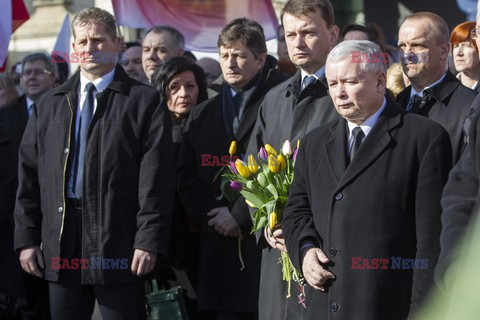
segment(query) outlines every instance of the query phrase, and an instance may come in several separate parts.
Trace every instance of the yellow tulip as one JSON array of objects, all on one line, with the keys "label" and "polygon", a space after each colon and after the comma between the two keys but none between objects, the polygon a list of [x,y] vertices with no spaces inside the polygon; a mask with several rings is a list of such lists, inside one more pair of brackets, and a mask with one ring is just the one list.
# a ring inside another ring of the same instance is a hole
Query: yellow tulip
[{"label": "yellow tulip", "polygon": [[280,164],[278,160],[275,156],[271,155],[269,157],[268,166],[271,172],[276,173],[278,172],[280,168]]},{"label": "yellow tulip", "polygon": [[297,140],[297,149],[299,149],[300,145],[300,140]]},{"label": "yellow tulip", "polygon": [[234,139],[231,143],[229,148],[229,152],[230,156],[232,156],[236,153],[237,147],[237,143]]},{"label": "yellow tulip", "polygon": [[259,168],[259,166],[256,160],[253,155],[250,155],[248,159],[248,168],[251,174],[256,174],[258,172]]},{"label": "yellow tulip", "polygon": [[246,199],[245,198],[245,202],[248,203],[246,204],[252,208],[256,208],[256,206],[250,201]]},{"label": "yellow tulip", "polygon": [[286,166],[286,162],[285,157],[281,154],[280,154],[277,159],[277,162],[278,160],[280,166],[280,170],[285,170]]},{"label": "yellow tulip", "polygon": [[272,212],[270,215],[269,220],[269,226],[272,231],[274,229],[277,222],[277,216],[276,212]]},{"label": "yellow tulip", "polygon": [[239,173],[243,178],[247,178],[250,176],[250,172],[246,164],[246,163],[239,159],[238,158],[235,162],[235,165]]},{"label": "yellow tulip", "polygon": [[267,144],[266,143],[265,148],[269,156],[272,155],[277,156],[277,152],[271,145]]}]

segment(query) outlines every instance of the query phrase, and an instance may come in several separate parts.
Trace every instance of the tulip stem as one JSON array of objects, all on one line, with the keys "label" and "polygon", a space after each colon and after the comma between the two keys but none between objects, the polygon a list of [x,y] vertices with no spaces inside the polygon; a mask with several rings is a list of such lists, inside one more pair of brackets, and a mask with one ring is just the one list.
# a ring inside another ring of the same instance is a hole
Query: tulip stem
[{"label": "tulip stem", "polygon": [[238,238],[238,252],[239,258],[241,265],[240,271],[243,271],[245,268],[245,266],[242,255],[241,246],[242,237],[240,235]]}]

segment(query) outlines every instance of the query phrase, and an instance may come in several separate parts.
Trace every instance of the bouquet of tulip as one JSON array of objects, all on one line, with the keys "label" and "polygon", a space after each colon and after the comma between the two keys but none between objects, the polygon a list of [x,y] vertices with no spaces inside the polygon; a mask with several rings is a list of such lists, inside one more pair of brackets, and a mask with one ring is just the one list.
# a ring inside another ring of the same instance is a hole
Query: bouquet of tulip
[{"label": "bouquet of tulip", "polygon": [[[282,220],[284,210],[288,197],[289,188],[293,180],[294,166],[299,144],[293,153],[290,141],[286,140],[279,155],[271,145],[267,144],[259,150],[258,157],[250,154],[245,162],[240,159],[233,161],[218,174],[223,176],[222,187],[222,196],[231,199],[233,195],[231,191],[238,192],[244,197],[247,204],[251,207],[257,209],[252,216],[253,222],[252,234],[268,225],[270,233],[280,226],[276,223]],[[300,287],[300,304],[304,299],[303,286],[304,280],[300,273],[294,267],[287,252],[281,251],[281,261],[283,278],[288,284],[288,292],[287,299],[291,294],[291,280],[297,282]],[[232,141],[229,151],[231,157],[236,153],[236,142]]]}]

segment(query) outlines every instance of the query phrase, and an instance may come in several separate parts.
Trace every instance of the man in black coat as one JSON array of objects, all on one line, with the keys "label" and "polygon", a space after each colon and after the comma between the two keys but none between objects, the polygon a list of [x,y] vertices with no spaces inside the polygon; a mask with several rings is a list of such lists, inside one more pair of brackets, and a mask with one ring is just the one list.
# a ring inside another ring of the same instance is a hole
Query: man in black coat
[{"label": "man in black coat", "polygon": [[170,229],[174,179],[171,131],[166,110],[159,107],[159,94],[156,90],[128,77],[121,66],[115,65],[119,44],[114,17],[100,8],[87,8],[76,14],[72,22],[74,38],[73,48],[80,59],[80,72],[61,86],[44,94],[34,109],[21,143],[19,155],[19,184],[15,212],[15,248],[20,254],[20,261],[24,271],[49,280],[50,304],[53,319],[90,318],[97,299],[103,319],[145,319],[144,284],[139,277],[152,271],[158,257],[166,254]]},{"label": "man in black coat", "polygon": [[448,69],[448,58],[450,51],[450,43],[448,26],[442,18],[435,14],[428,12],[419,12],[408,17],[399,29],[398,46],[403,54],[402,65],[405,74],[412,84],[401,92],[396,99],[407,111],[423,115],[441,124],[449,134],[452,146],[454,164],[460,158],[464,145],[464,123],[471,105],[476,96],[476,92],[464,86],[460,82]]},{"label": "man in black coat", "polygon": [[[221,168],[229,163],[229,145],[234,139],[237,143],[236,156],[244,155],[257,115],[259,106],[269,88],[267,76],[269,71],[264,69],[267,49],[262,28],[257,22],[246,18],[231,20],[220,33],[218,44],[224,82],[222,92],[213,98],[202,103],[191,110],[186,126],[178,158],[177,169],[178,191],[183,204],[188,214],[201,226],[200,237],[200,253],[198,283],[198,302],[200,310],[208,310],[216,312],[217,319],[257,319],[261,250],[256,246],[255,238],[251,233],[252,224],[248,209],[243,198],[239,197],[234,201],[220,198],[220,181],[213,181],[216,174]],[[245,268],[242,270],[242,257]]]},{"label": "man in black coat", "polygon": [[[447,132],[433,121],[413,114],[405,114],[401,107],[385,97],[386,65],[377,59],[383,54],[379,46],[369,41],[347,41],[341,43],[330,52],[326,65],[326,74],[332,99],[338,112],[344,118],[313,130],[302,141],[295,166],[295,177],[291,187],[282,225],[289,254],[295,266],[301,270],[308,284],[306,290],[306,306],[303,319],[317,319],[319,314],[338,319],[404,319],[419,306],[433,282],[433,272],[439,251],[440,215],[440,196],[451,166],[451,149]],[[360,52],[371,60],[363,63],[352,60],[352,52]]]},{"label": "man in black coat", "polygon": [[15,201],[15,196],[17,188],[18,149],[28,120],[33,110],[34,103],[38,101],[43,94],[54,87],[55,77],[55,69],[49,57],[42,53],[33,53],[26,56],[22,61],[22,75],[20,79],[25,90],[25,94],[20,97],[13,103],[0,109],[0,130],[5,137],[0,138],[0,152],[1,156],[0,175],[0,235],[1,251],[0,255],[3,259],[0,264],[0,292],[10,294],[14,296],[25,296],[26,306],[19,309],[24,319],[50,319],[48,296],[48,284],[43,280],[26,273],[20,274],[21,270],[17,255],[13,252],[13,241],[14,225],[13,220]]},{"label": "man in black coat", "polygon": [[[324,67],[327,55],[330,50],[337,42],[339,30],[335,24],[333,7],[329,1],[321,0],[304,1],[300,0],[290,0],[284,7],[282,11],[282,20],[285,30],[285,37],[290,59],[299,69],[296,74],[271,90],[265,97],[259,112],[249,145],[247,154],[258,154],[259,148],[268,143],[277,149],[282,147],[285,140],[290,140],[294,145],[303,138],[306,133],[321,125],[338,118],[338,114],[335,110],[325,84]],[[271,238],[268,231],[259,240],[259,245],[263,248],[259,306],[259,319],[298,319],[301,307],[296,298],[298,294],[296,286],[292,286],[292,297],[287,300],[287,285],[282,279],[281,264],[279,266],[280,250],[285,250],[281,228],[277,228]]]}]

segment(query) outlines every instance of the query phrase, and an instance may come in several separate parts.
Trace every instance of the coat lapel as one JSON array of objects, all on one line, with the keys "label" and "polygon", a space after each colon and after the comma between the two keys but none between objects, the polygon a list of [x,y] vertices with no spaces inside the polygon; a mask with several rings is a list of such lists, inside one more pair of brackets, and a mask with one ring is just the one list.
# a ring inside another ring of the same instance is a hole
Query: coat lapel
[{"label": "coat lapel", "polygon": [[252,105],[248,107],[240,123],[235,136],[236,141],[241,142],[246,138],[248,140],[244,143],[247,144],[248,142],[249,137],[246,137],[246,135],[249,135],[256,121],[257,116],[258,112],[258,109],[260,102],[259,100]]},{"label": "coat lapel", "polygon": [[406,108],[408,104],[410,99],[411,85],[407,87],[398,94],[395,100],[398,103],[405,109]]},{"label": "coat lapel", "polygon": [[392,139],[390,131],[401,123],[402,115],[401,108],[388,98],[386,107],[381,115],[364,141],[356,156],[349,165],[340,180],[338,187],[340,189],[368,168],[388,147]]},{"label": "coat lapel", "polygon": [[332,171],[338,183],[346,171],[347,144],[346,123],[345,119],[340,119],[330,127],[331,134],[324,146],[325,152],[330,170]]}]

